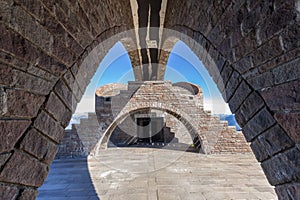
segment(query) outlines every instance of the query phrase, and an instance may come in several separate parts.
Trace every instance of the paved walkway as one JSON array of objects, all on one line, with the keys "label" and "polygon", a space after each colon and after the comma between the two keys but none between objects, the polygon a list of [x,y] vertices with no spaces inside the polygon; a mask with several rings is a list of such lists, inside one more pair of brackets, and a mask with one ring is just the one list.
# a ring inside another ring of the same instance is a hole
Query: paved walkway
[{"label": "paved walkway", "polygon": [[69,160],[60,160],[56,161],[52,164],[50,173],[44,185],[39,190],[38,200],[92,200],[96,199],[107,200],[186,200],[192,199],[197,200],[262,199],[262,200],[277,199],[274,190],[269,185],[259,165],[253,156],[249,154],[227,155],[207,155],[161,149],[125,148],[112,148],[101,152],[101,156],[87,159]]}]

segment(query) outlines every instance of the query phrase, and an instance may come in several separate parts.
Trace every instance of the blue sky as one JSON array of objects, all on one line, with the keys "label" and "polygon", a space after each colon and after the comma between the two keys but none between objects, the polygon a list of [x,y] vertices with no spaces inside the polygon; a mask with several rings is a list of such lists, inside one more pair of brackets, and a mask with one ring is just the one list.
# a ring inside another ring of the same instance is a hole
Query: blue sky
[{"label": "blue sky", "polygon": [[[165,76],[165,80],[170,80],[173,82],[187,81],[201,86],[204,93],[204,108],[207,110],[211,110],[213,114],[229,114],[230,112],[227,104],[224,102],[220,93],[214,82],[201,62],[193,52],[183,42],[179,41],[173,48],[168,61]],[[129,57],[126,50],[120,42],[117,42],[108,53],[99,65],[98,69],[86,90],[86,91],[81,101],[77,106],[76,113],[90,112],[94,112],[94,94],[96,89],[101,86],[110,83],[126,83],[134,80],[134,77]]]}]

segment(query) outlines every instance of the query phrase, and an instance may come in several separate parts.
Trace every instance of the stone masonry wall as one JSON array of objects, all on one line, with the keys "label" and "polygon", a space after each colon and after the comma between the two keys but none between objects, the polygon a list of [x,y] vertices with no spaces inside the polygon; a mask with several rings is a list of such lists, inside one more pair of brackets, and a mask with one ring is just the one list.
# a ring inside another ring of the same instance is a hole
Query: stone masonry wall
[{"label": "stone masonry wall", "polygon": [[[0,0],[0,125],[1,130],[0,161],[0,191],[4,199],[34,199],[36,195],[36,188],[42,185],[48,173],[50,165],[57,151],[57,147],[64,135],[64,131],[76,106],[104,56],[114,44],[122,39],[122,36],[101,46],[97,54],[88,62],[83,62],[98,45],[115,34],[133,28],[130,1],[110,0],[93,4],[88,1],[78,0],[29,1],[13,0]],[[230,0],[222,1],[168,0],[164,26],[166,28],[179,31],[182,35],[176,39],[182,39],[202,61],[223,94],[238,122],[257,159],[260,163],[270,183],[276,187],[276,191],[280,200],[295,199],[299,196],[300,187],[299,166],[300,151],[299,122],[299,95],[300,15],[300,7],[299,0],[259,0],[255,1],[245,0]],[[167,62],[169,52],[162,52],[163,60]],[[199,45],[184,39],[183,35],[191,38]],[[133,50],[129,55],[134,55]]]},{"label": "stone masonry wall", "polygon": [[[242,136],[237,137],[238,134],[235,129],[229,128],[225,122],[221,122],[218,117],[211,116],[210,112],[204,111],[203,106],[202,92],[201,88],[192,84],[182,83],[181,86],[173,86],[169,81],[154,81],[152,82],[129,82],[128,89],[127,91],[121,91],[120,94],[112,98],[112,106],[114,106],[114,116],[117,116],[105,133],[106,140],[108,140],[114,129],[119,123],[118,120],[122,120],[122,116],[125,117],[131,113],[139,110],[156,109],[164,111],[176,117],[180,122],[184,124],[192,138],[193,143],[197,146],[197,143],[200,142],[202,151],[206,153],[235,152],[242,152],[249,151],[249,146]],[[240,143],[240,146],[245,146],[245,148],[235,148],[234,143],[235,140]],[[186,88],[186,85],[190,85],[190,89],[196,87],[197,89],[195,94]],[[227,143],[226,136],[232,143]]]}]

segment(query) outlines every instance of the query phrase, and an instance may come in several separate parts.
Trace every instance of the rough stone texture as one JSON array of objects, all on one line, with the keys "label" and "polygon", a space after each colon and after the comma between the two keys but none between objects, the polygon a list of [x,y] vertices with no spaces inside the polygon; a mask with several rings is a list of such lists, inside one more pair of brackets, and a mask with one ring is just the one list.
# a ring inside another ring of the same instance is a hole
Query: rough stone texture
[{"label": "rough stone texture", "polygon": [[63,133],[64,129],[61,125],[45,112],[43,111],[41,111],[41,112],[37,117],[34,124],[35,127],[46,135],[51,138],[56,142],[59,143],[63,136]]},{"label": "rough stone texture", "polygon": [[[239,83],[244,80],[255,90],[251,95],[265,89],[287,84],[299,79],[299,3],[291,0],[287,1],[276,0],[268,1],[218,1],[168,0],[164,24],[165,28],[176,30],[191,37],[189,40],[178,37],[188,44],[209,70],[215,81],[222,84],[218,85],[227,101],[235,91]],[[40,78],[54,83],[59,80],[55,91],[71,111],[76,104],[70,94],[63,88],[58,86],[62,83],[64,74],[69,66],[76,80],[85,80],[84,84],[80,85],[82,93],[95,71],[94,66],[83,67],[89,73],[81,74],[77,73],[84,59],[98,43],[117,33],[133,28],[133,22],[130,1],[102,1],[96,5],[82,0],[72,1],[38,1],[10,0],[0,2],[0,33],[0,61],[27,74],[28,82],[20,77],[19,85],[24,84],[25,88],[31,91],[31,83]],[[241,105],[236,114],[239,123],[246,126],[245,136],[256,137],[266,129],[268,125],[279,122],[290,137],[298,142],[297,125],[289,122],[285,124],[281,118],[298,122],[298,117],[299,110],[289,110],[287,114],[280,109],[289,107],[295,103],[286,102],[282,104],[274,103],[271,98],[266,98],[262,104],[260,95],[256,106],[246,104],[248,97]],[[35,119],[40,107],[44,108],[42,96],[38,96],[19,90],[13,85],[9,85],[11,78],[1,78],[0,101],[0,109],[1,119],[9,121],[21,118]],[[222,67],[216,66],[220,58],[229,65],[222,69],[240,73],[231,76],[230,84],[218,79],[218,72]],[[267,114],[265,118],[257,113],[264,106],[278,107],[276,112]],[[286,165],[293,165],[284,159],[277,164],[278,173],[285,173]],[[275,99],[289,99],[290,91],[282,90],[281,98],[274,91]],[[47,135],[58,129],[49,130],[55,126],[60,127],[58,122],[43,128]],[[44,94],[49,94],[54,91],[45,84]],[[6,67],[0,71],[8,75],[12,72]],[[269,179],[276,177],[277,173],[266,173]],[[279,157],[285,155],[287,150],[275,154]],[[291,200],[297,194],[291,190],[290,195]],[[107,52],[109,48],[102,47],[100,52]],[[274,113],[277,121],[270,120]],[[195,45],[191,39],[195,40],[199,45]],[[299,177],[294,179],[299,183]],[[73,61],[78,63],[71,66]],[[273,184],[279,183],[273,180]]]},{"label": "rough stone texture", "polygon": [[30,189],[26,189],[25,191],[24,189],[18,199],[19,200],[35,200],[38,194],[38,191],[36,190]]},{"label": "rough stone texture", "polygon": [[15,183],[30,186],[37,187],[41,186],[47,176],[49,170],[47,165],[44,164],[26,154],[23,153],[19,151],[16,151],[9,160],[4,167],[4,168],[0,174],[0,181],[3,181],[11,183]]},{"label": "rough stone texture", "polygon": [[46,106],[46,110],[53,115],[56,120],[61,123],[63,127],[66,127],[68,124],[71,118],[72,113],[71,112],[54,93],[51,93],[47,103]]},{"label": "rough stone texture", "polygon": [[292,184],[287,184],[276,187],[276,192],[279,200],[292,200],[300,196],[300,184],[298,183],[290,183]]},{"label": "rough stone texture", "polygon": [[14,199],[18,196],[19,191],[16,187],[12,187],[3,185],[0,185],[0,194],[1,198],[6,200],[7,198],[7,200]]},{"label": "rough stone texture", "polygon": [[251,144],[251,147],[253,151],[256,156],[257,160],[261,162],[262,161],[267,159],[271,157],[275,154],[288,148],[293,147],[294,143],[281,128],[277,125],[276,125],[262,134],[257,137]]},{"label": "rough stone texture", "polygon": [[262,163],[262,167],[270,184],[275,185],[282,184],[286,182],[296,181],[299,177],[300,171],[300,153],[299,148],[295,147],[293,148],[288,150],[283,153],[277,155],[263,162]]},{"label": "rough stone texture", "polygon": [[[236,113],[237,113],[236,117],[238,118],[242,118],[242,119],[238,121],[240,125],[241,126],[243,127],[249,119],[251,119],[255,113],[261,109],[264,105],[264,102],[262,98],[256,92],[252,92],[242,104],[239,109]],[[242,122],[239,122],[240,121]]]},{"label": "rough stone texture", "polygon": [[31,123],[31,121],[23,120],[13,120],[8,122],[3,120],[0,120],[0,131],[1,129],[0,136],[1,140],[0,153],[5,152],[7,152],[13,149],[15,145],[20,138],[29,126]]},{"label": "rough stone texture", "polygon": [[264,99],[271,110],[276,111],[283,111],[281,110],[287,111],[296,110],[300,110],[300,80],[296,80],[282,85],[277,86],[261,91],[261,94]]},{"label": "rough stone texture", "polygon": [[300,143],[300,114],[296,113],[277,113],[279,114],[275,114],[275,118],[277,121],[283,128],[287,133],[294,141],[296,143]]},{"label": "rough stone texture", "polygon": [[40,160],[45,161],[49,164],[52,161],[56,154],[58,149],[56,144],[50,141],[39,133],[36,129],[31,129],[26,135],[22,142],[20,146],[20,148],[26,151],[32,155],[34,155]]},{"label": "rough stone texture", "polygon": [[248,84],[247,83],[243,81],[239,86],[235,92],[234,96],[233,96],[229,102],[229,105],[232,113],[235,113],[240,105],[244,102],[247,97],[251,92],[252,91]]},{"label": "rough stone texture", "polygon": [[267,108],[264,108],[256,114],[243,128],[243,132],[248,142],[252,141],[253,139],[254,138],[273,125],[274,125],[275,121],[273,117],[270,113],[270,112],[265,109]]},{"label": "rough stone texture", "polygon": [[33,94],[25,91],[19,90],[13,90],[9,89],[5,91],[6,93],[6,100],[3,102],[7,108],[7,111],[2,115],[6,116],[17,117],[22,117],[31,118],[36,116],[38,111],[43,103],[45,99],[45,97],[38,95]]}]

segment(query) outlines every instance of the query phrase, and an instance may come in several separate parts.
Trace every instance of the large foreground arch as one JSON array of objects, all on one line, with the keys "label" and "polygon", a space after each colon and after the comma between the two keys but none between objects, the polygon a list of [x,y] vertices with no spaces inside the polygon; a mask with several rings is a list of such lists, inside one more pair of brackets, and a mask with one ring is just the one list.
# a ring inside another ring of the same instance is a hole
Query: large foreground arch
[{"label": "large foreground arch", "polygon": [[[57,147],[76,104],[79,100],[95,70],[93,66],[98,62],[88,63],[84,61],[97,46],[111,36],[133,28],[130,1],[104,1],[94,4],[82,0],[74,1],[62,0],[44,1],[0,0],[0,27],[1,31],[0,44],[0,131],[0,193],[4,199],[34,199],[36,195],[36,188],[43,184],[49,170],[49,166],[55,155]],[[300,5],[298,0],[281,1],[277,0],[265,1],[219,1],[169,0],[165,20],[165,28],[176,30],[188,36],[201,45],[206,50],[196,49],[187,43],[190,47],[202,60],[223,93],[243,130],[245,136],[249,142],[270,183],[275,186],[279,199],[298,199],[300,189],[300,169],[299,130],[300,118],[299,109],[300,47],[299,37]],[[212,68],[205,62],[213,62],[217,68]],[[110,49],[103,47],[102,54]],[[134,49],[128,53],[135,55]],[[161,58],[167,59],[167,55]]]}]

